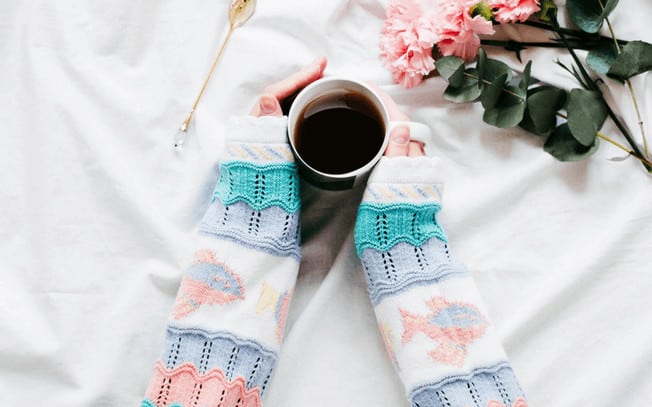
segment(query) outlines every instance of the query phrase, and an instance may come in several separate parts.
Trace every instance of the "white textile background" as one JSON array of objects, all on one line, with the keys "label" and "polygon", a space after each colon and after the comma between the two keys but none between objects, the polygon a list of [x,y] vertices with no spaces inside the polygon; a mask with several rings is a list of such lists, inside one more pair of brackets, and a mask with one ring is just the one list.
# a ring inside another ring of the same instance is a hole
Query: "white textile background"
[{"label": "white textile background", "polygon": [[[323,54],[330,58],[326,74],[347,75],[376,82],[391,95],[412,118],[430,124],[436,136],[431,151],[444,159],[448,181],[441,218],[455,253],[471,270],[530,403],[534,407],[636,407],[652,405],[652,180],[635,160],[610,162],[619,152],[604,143],[597,155],[579,163],[559,163],[542,151],[540,141],[518,130],[498,130],[483,123],[478,105],[453,105],[441,99],[445,84],[437,77],[410,91],[393,84],[378,59],[377,42],[387,0],[260,0],[254,17],[234,35],[197,111],[187,150],[179,157],[171,149],[172,136],[192,103],[226,28],[226,1],[29,0],[4,2],[0,27],[0,321],[0,401],[5,405],[54,406],[138,406],[163,343],[164,327],[185,265],[190,260],[197,223],[209,198],[223,144],[225,118],[248,111],[260,89]],[[406,406],[399,381],[387,360],[352,249],[350,233],[358,191],[325,197],[309,188],[304,191],[304,260],[290,315],[285,345],[265,406]],[[652,41],[652,2],[622,0],[611,18],[619,38]],[[534,59],[533,75],[557,85],[573,86],[571,78],[555,64],[555,52],[524,52],[523,60]],[[652,76],[643,74],[632,80],[649,133],[652,137]],[[622,87],[607,79],[605,86],[634,133],[638,134],[630,100]]]}]

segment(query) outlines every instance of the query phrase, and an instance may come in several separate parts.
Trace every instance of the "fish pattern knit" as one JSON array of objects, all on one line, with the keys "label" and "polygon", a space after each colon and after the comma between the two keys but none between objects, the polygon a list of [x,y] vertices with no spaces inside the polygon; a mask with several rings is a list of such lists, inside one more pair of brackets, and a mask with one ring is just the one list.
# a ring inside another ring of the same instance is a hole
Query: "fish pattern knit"
[{"label": "fish pattern knit", "polygon": [[291,151],[286,142],[286,118],[266,117],[240,117],[229,121],[225,158],[220,164],[220,175],[209,207],[199,227],[198,247],[182,279],[168,324],[164,349],[155,367],[142,407],[179,407],[204,406],[233,407],[259,407],[277,361],[286,319],[299,266],[300,248],[299,208],[300,202],[297,172]]},{"label": "fish pattern knit", "polygon": [[438,159],[429,157],[409,158],[384,158],[375,169],[368,183],[358,212],[355,230],[355,243],[365,274],[370,297],[386,349],[405,387],[408,399],[413,407],[526,407],[527,403],[509,362],[491,326],[477,290],[468,272],[451,255],[446,235],[436,219],[441,207],[442,184],[438,174]]},{"label": "fish pattern knit", "polygon": [[[220,407],[260,407],[278,357],[300,259],[299,184],[294,160],[286,140],[286,118],[264,117],[241,117],[229,121],[225,158],[220,165],[220,175],[209,207],[199,227],[198,247],[182,279],[165,334],[165,346],[158,361],[141,407],[184,407],[209,405]],[[360,206],[355,227],[355,241],[367,280],[370,298],[386,348],[406,389],[407,395],[413,407],[527,407],[525,399],[508,361],[492,329],[476,289],[468,273],[451,257],[445,233],[435,218],[440,209],[441,185],[437,179],[423,179],[435,173],[436,158],[382,158],[374,170]]]}]

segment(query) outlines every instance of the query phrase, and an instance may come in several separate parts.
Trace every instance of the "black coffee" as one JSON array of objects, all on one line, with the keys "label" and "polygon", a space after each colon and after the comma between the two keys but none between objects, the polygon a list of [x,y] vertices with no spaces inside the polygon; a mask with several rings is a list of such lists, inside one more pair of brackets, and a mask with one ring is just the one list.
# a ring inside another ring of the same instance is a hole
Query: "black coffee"
[{"label": "black coffee", "polygon": [[344,174],[362,167],[374,158],[382,146],[385,133],[382,116],[371,100],[363,94],[351,91],[339,91],[321,96],[308,104],[299,115],[295,128],[294,135],[295,147],[300,157],[311,167],[319,171],[330,174]]}]

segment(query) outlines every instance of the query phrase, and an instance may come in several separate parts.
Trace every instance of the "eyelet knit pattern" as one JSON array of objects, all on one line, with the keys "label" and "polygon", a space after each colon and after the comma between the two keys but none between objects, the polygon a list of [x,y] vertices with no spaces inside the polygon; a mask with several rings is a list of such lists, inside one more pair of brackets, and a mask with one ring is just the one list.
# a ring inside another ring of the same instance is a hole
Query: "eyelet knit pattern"
[{"label": "eyelet knit pattern", "polygon": [[445,242],[447,241],[446,235],[437,222],[436,215],[441,207],[438,203],[416,204],[399,202],[393,203],[375,203],[363,202],[359,208],[355,229],[355,240],[358,253],[361,254],[365,248],[373,248],[378,251],[386,251],[400,242],[406,242],[418,247],[429,239],[435,237]]},{"label": "eyelet knit pattern", "polygon": [[412,407],[442,407],[475,406],[487,407],[499,402],[499,405],[512,406],[518,402],[518,407],[528,407],[522,395],[522,391],[512,369],[507,362],[484,368],[479,368],[467,374],[446,377],[434,383],[430,383],[413,389],[409,396]]},{"label": "eyelet knit pattern", "polygon": [[216,332],[210,333],[201,329],[185,328],[170,326],[167,331],[165,350],[161,357],[161,362],[166,370],[172,370],[184,364],[191,364],[195,366],[198,374],[203,375],[216,369],[223,369],[226,380],[232,380],[237,377],[245,378],[246,389],[260,388],[261,396],[265,392],[268,380],[277,361],[277,357],[274,351],[265,348],[253,340],[239,337],[229,332]]},{"label": "eyelet knit pattern", "polygon": [[221,200],[217,199],[211,204],[202,221],[199,228],[199,233],[207,235],[230,240],[245,246],[278,256],[290,256],[299,260],[300,254],[300,220],[298,212],[291,213],[278,206],[271,206],[261,210],[254,209],[247,202],[236,202],[226,206]]},{"label": "eyelet knit pattern", "polygon": [[416,158],[384,158],[372,173],[359,208],[355,229],[355,244],[365,272],[370,297],[386,349],[404,385],[412,407],[527,407],[526,401],[483,307],[480,296],[469,273],[451,255],[446,236],[436,217],[441,207],[443,183],[436,168],[441,162],[424,157]]},{"label": "eyelet knit pattern", "polygon": [[220,176],[213,193],[211,203],[199,227],[200,234],[194,260],[187,269],[179,289],[167,330],[165,349],[155,366],[142,407],[191,407],[208,406],[231,407],[260,407],[278,357],[299,264],[300,247],[299,209],[300,205],[298,173],[286,139],[286,118],[264,117],[245,117],[229,121],[229,139],[226,144],[225,159],[220,165]]},{"label": "eyelet knit pattern", "polygon": [[433,284],[448,278],[464,275],[467,269],[461,264],[453,260],[449,252],[447,243],[437,238],[430,238],[423,245],[417,246],[403,242],[398,243],[386,251],[380,251],[370,248],[365,250],[362,259],[372,305],[378,305],[385,297],[394,295],[412,286]]},{"label": "eyelet knit pattern", "polygon": [[299,185],[296,173],[296,164],[291,162],[281,163],[265,164],[242,161],[230,161],[220,165],[221,174],[215,189],[213,200],[220,199],[226,206],[240,201],[245,202],[258,211],[273,206],[278,206],[291,213],[296,212],[300,207]]}]

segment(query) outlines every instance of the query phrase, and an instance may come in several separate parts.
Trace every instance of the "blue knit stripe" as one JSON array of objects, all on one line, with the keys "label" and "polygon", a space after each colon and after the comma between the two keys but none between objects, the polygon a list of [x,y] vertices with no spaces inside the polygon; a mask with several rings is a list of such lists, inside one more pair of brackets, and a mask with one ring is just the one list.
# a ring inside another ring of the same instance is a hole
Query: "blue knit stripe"
[{"label": "blue knit stripe", "polygon": [[379,251],[386,251],[400,242],[406,242],[418,247],[429,239],[435,237],[447,243],[444,231],[437,222],[436,215],[442,207],[436,203],[415,204],[409,203],[375,203],[363,202],[359,207],[355,229],[355,242],[359,256],[365,248],[371,247]]},{"label": "blue knit stripe", "polygon": [[233,380],[238,377],[244,377],[247,389],[258,387],[263,394],[276,363],[277,357],[276,353],[265,348],[257,342],[250,339],[240,338],[228,332],[220,332],[210,333],[197,329],[188,329],[169,327],[167,331],[165,351],[161,359],[170,370],[185,363],[192,363],[201,375],[214,369],[220,369],[228,380]]},{"label": "blue knit stripe", "polygon": [[295,163],[291,162],[267,164],[239,161],[231,161],[220,164],[221,173],[213,195],[213,200],[219,199],[227,205],[239,202],[245,202],[258,211],[274,206],[278,206],[290,213],[297,212],[300,206],[299,182]]},{"label": "blue knit stripe", "polygon": [[216,199],[209,207],[199,227],[199,232],[214,237],[229,240],[250,248],[278,256],[292,256],[298,260],[300,256],[300,223],[299,212],[290,213],[277,206],[272,206],[262,210],[257,210],[244,202],[237,202],[227,206],[220,199]]},{"label": "blue knit stripe", "polygon": [[437,238],[431,238],[418,247],[401,241],[386,251],[379,251],[373,248],[367,248],[362,251],[361,259],[365,272],[369,294],[373,306],[377,306],[385,297],[395,295],[413,286],[434,284],[451,277],[465,276],[466,271],[463,265],[453,260],[449,253],[448,247],[446,243]]},{"label": "blue knit stripe", "polygon": [[508,362],[503,362],[492,366],[478,368],[466,375],[450,376],[436,382],[425,384],[414,389],[408,394],[412,407],[486,406],[492,400],[511,407],[518,398],[524,399],[524,394],[518,383],[513,371]]}]

